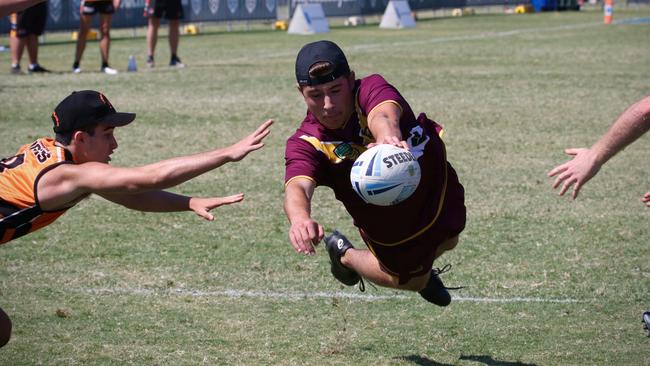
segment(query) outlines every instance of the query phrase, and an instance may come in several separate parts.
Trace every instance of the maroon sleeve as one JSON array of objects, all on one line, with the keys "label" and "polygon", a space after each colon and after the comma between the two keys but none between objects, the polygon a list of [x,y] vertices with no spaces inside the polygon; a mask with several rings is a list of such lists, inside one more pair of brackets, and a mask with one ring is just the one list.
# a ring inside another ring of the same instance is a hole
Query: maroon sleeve
[{"label": "maroon sleeve", "polygon": [[323,180],[322,174],[323,170],[320,165],[322,164],[322,154],[306,141],[302,140],[298,136],[294,135],[288,139],[285,151],[285,184],[291,179],[297,176],[306,176],[312,178],[318,185],[322,184]]},{"label": "maroon sleeve", "polygon": [[360,80],[360,83],[358,91],[358,100],[359,106],[363,115],[367,116],[370,111],[376,106],[383,102],[390,100],[394,101],[401,105],[403,109],[407,106],[406,102],[399,92],[381,76],[377,74],[373,74]]}]

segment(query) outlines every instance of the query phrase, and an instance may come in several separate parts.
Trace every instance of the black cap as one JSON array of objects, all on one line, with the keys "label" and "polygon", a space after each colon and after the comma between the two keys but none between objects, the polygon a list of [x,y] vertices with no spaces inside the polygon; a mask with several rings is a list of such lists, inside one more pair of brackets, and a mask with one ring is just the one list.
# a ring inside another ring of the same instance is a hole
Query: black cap
[{"label": "black cap", "polygon": [[89,126],[101,123],[116,127],[127,125],[135,119],[136,115],[133,113],[121,113],[117,112],[108,99],[100,92],[88,90],[74,92],[59,103],[52,114],[52,119],[54,123],[53,129],[55,133],[60,133],[71,132],[83,129]]},{"label": "black cap", "polygon": [[[299,52],[296,61],[295,69],[297,82],[301,86],[313,86],[323,84],[332,81],[341,76],[345,76],[350,74],[350,69],[346,58],[340,47],[331,41],[324,40],[306,44]],[[327,62],[331,64],[333,71],[329,74],[317,77],[311,77],[308,70],[315,64],[320,62]]]}]

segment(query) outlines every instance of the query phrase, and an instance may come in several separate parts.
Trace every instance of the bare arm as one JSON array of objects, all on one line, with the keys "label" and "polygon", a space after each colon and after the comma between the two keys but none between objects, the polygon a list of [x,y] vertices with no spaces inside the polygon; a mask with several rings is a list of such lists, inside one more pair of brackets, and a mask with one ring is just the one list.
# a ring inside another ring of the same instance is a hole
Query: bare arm
[{"label": "bare arm", "polygon": [[376,143],[368,145],[369,148],[378,144],[389,144],[408,149],[408,145],[402,138],[400,127],[401,108],[396,103],[388,102],[379,105],[371,110],[368,116],[368,126],[372,134],[375,138]]},{"label": "bare arm", "polygon": [[591,179],[610,158],[647,132],[650,128],[650,95],[632,105],[625,111],[618,118],[605,134],[590,148],[572,148],[564,150],[567,154],[573,156],[573,159],[552,169],[548,174],[549,178],[558,175],[553,184],[553,188],[557,188],[560,184],[564,183],[559,192],[561,196],[575,184],[572,196],[576,198],[582,186]]},{"label": "bare arm", "polygon": [[610,128],[591,148],[595,157],[596,163],[602,166],[606,162],[617,153],[646,133],[650,128],[650,95],[629,107],[615,122]]},{"label": "bare arm", "polygon": [[311,199],[316,186],[315,182],[306,178],[297,178],[289,182],[285,189],[285,194],[284,209],[290,223],[289,237],[290,241],[296,252],[310,255],[315,253],[314,246],[324,238],[324,231],[323,227],[311,218]]},{"label": "bare arm", "polygon": [[106,199],[130,209],[148,212],[162,212],[193,211],[199,216],[209,221],[214,220],[214,216],[209,211],[223,205],[228,205],[242,201],[244,197],[243,193],[225,197],[221,197],[203,198],[186,196],[164,191],[149,191],[147,192],[132,194],[125,194],[105,193],[100,195]]},{"label": "bare arm", "polygon": [[0,0],[0,18],[4,17],[16,12],[24,10],[28,8],[46,0]]},{"label": "bare arm", "polygon": [[93,193],[103,194],[108,193],[124,193],[131,194],[164,189],[172,187],[218,167],[228,162],[234,162],[243,159],[247,154],[264,146],[263,140],[269,133],[272,120],[268,120],[252,133],[238,142],[228,147],[188,156],[174,158],[135,168],[120,168],[97,162],[92,162],[81,164],[65,164],[57,167],[46,173],[38,183],[38,197],[42,208],[51,210],[64,207],[84,196]]}]

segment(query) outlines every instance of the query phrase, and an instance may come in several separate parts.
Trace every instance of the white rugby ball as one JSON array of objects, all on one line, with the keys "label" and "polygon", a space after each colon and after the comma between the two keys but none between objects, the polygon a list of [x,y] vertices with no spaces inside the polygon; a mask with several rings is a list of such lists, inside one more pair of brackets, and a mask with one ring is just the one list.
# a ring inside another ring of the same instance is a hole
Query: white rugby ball
[{"label": "white rugby ball", "polygon": [[408,150],[387,144],[380,144],[367,150],[358,157],[351,168],[350,177],[353,190],[367,203],[382,206],[391,206],[403,201],[413,194],[418,186],[421,176],[420,166],[416,158]]}]

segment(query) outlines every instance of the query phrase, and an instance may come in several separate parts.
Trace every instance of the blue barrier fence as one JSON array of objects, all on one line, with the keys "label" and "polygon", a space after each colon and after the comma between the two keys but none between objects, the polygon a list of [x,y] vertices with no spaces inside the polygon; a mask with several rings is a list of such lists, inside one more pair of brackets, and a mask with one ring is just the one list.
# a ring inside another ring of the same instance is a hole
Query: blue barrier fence
[{"label": "blue barrier fence", "polygon": [[[276,0],[182,0],[185,15],[184,22],[217,21],[271,20],[276,19],[277,4]],[[67,30],[74,30],[79,28],[80,0],[48,0],[48,17],[46,27],[46,31]],[[145,0],[123,0],[112,19],[112,28],[124,28],[144,26],[147,22],[143,15]],[[6,17],[0,20],[0,32],[7,33],[11,27],[9,21]]]},{"label": "blue barrier fence", "polygon": [[[286,4],[291,15],[298,4],[306,2],[322,4],[325,16],[375,15],[383,13],[389,0],[181,0],[185,13],[185,22],[234,21],[259,20],[275,20],[277,16],[278,1],[282,5]],[[69,30],[76,30],[79,25],[79,18],[80,0],[48,0],[48,16],[46,31]],[[530,4],[536,0],[408,0],[411,9],[416,10],[492,6]],[[143,15],[145,0],[122,0],[120,7],[114,16],[112,22],[112,28],[124,28],[145,26],[147,22]],[[8,33],[10,28],[9,19],[6,17],[0,20],[0,33]],[[650,0],[627,0],[627,4],[650,4]],[[563,0],[548,0],[552,1],[565,1]]]}]

